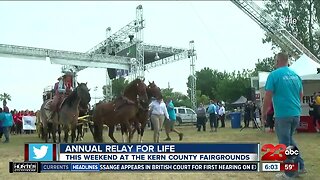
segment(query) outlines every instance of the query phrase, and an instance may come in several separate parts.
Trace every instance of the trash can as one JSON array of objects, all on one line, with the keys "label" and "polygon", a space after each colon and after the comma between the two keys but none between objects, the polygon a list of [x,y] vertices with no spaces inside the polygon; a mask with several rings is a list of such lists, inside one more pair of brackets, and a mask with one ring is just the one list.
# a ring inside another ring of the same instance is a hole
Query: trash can
[{"label": "trash can", "polygon": [[231,127],[235,129],[236,128],[241,128],[241,112],[232,112],[234,113],[230,113],[231,119]]}]

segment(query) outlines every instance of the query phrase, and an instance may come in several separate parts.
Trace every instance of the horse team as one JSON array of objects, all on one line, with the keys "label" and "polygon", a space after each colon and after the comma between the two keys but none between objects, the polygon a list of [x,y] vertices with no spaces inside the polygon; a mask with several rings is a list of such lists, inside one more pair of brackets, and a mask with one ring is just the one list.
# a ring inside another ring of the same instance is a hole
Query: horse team
[{"label": "horse team", "polygon": [[[115,144],[117,141],[113,135],[116,126],[120,124],[121,128],[123,142],[131,142],[134,132],[138,131],[138,141],[142,142],[143,135],[149,116],[149,105],[153,97],[156,98],[162,96],[160,88],[153,82],[149,82],[149,85],[145,85],[144,80],[136,79],[125,88],[123,95],[110,102],[101,102],[97,104],[91,113],[89,113],[89,119],[93,122],[89,123],[89,127],[95,142],[99,143],[103,142],[103,131],[105,124],[108,128],[108,135]],[[61,142],[61,130],[64,130],[64,142],[68,143],[69,133],[71,130],[71,144],[83,137],[83,124],[78,124],[78,118],[86,114],[91,97],[86,83],[78,83],[78,85],[66,99],[62,103],[58,112],[53,117],[51,121],[48,120],[48,116],[51,111],[45,108],[51,100],[47,100],[42,104],[39,117],[43,128],[43,139],[48,143],[48,134],[52,134],[52,139],[54,143],[58,142],[56,134],[58,133],[58,141]],[[78,133],[76,137],[76,130],[78,130]]]}]

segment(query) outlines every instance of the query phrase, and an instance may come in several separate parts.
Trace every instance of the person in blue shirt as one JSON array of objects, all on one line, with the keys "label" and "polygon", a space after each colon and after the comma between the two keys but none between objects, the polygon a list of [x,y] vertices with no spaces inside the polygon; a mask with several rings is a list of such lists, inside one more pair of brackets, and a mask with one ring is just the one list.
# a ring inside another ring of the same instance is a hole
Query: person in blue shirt
[{"label": "person in blue shirt", "polygon": [[10,129],[13,125],[13,119],[12,115],[9,111],[9,108],[8,107],[4,107],[4,113],[3,111],[0,115],[0,120],[2,123],[3,131],[5,138],[5,139],[4,143],[8,143],[9,141]]},{"label": "person in blue shirt", "polygon": [[174,105],[172,101],[173,100],[169,100],[169,102],[167,104],[167,110],[169,117],[169,119],[165,119],[164,123],[165,127],[165,129],[167,137],[165,140],[166,141],[171,141],[170,135],[169,134],[170,132],[174,132],[178,134],[179,136],[179,138],[180,142],[183,138],[183,133],[179,132],[178,130],[174,128],[174,124],[176,123],[176,113],[174,109]]},{"label": "person in blue shirt", "polygon": [[4,115],[3,110],[1,107],[0,110],[0,139],[2,139],[3,133],[2,120],[1,119],[4,119]]},{"label": "person in blue shirt", "polygon": [[[216,115],[217,117],[216,107],[213,100],[210,100],[210,104],[208,108],[209,119],[210,123],[211,132],[217,132],[217,126],[218,128],[217,119]],[[214,131],[213,129],[214,127]]]},{"label": "person in blue shirt", "polygon": [[219,125],[218,124],[219,122],[219,118],[218,114],[219,116],[219,111],[220,107],[218,101],[217,101],[214,103],[215,107],[216,114],[217,124],[217,128]]},{"label": "person in blue shirt", "polygon": [[[262,117],[263,122],[265,122],[267,115],[268,108],[273,101],[275,124],[275,130],[278,138],[279,144],[284,144],[288,147],[289,146],[297,146],[293,138],[293,135],[300,122],[301,108],[301,100],[303,96],[303,90],[302,81],[300,77],[293,71],[288,67],[288,55],[283,53],[279,53],[276,57],[276,70],[272,71],[269,75],[265,87],[265,91],[266,91],[264,99]],[[299,164],[299,173],[306,173],[304,165],[304,161],[300,155],[293,160]],[[282,174],[277,174],[277,177],[286,178],[292,175],[280,173]],[[286,161],[292,162],[293,159],[290,158]]]}]

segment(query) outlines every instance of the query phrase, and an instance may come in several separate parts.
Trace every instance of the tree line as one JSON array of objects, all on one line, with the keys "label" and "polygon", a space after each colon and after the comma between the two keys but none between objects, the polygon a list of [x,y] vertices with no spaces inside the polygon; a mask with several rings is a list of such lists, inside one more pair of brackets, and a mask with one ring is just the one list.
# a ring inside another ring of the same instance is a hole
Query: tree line
[{"label": "tree line", "polygon": [[[225,71],[221,72],[217,70],[206,67],[196,72],[196,94],[197,104],[202,103],[208,104],[210,99],[222,100],[228,103],[230,103],[238,99],[241,95],[246,96],[247,92],[251,85],[250,76],[257,74],[256,72],[264,70],[264,65],[265,61],[260,61],[256,64],[256,68],[253,70],[249,70],[245,69],[241,71],[234,71],[230,73]],[[187,88],[188,86],[187,94],[183,94],[182,92],[177,92],[173,91],[173,88],[161,88],[164,100],[173,99],[176,106],[182,106],[191,107],[190,95],[191,81],[191,77],[188,77],[187,82]],[[122,95],[125,87],[129,84],[129,81],[122,77],[112,80],[112,96],[117,97]],[[105,94],[105,85],[103,88],[104,96]]]}]

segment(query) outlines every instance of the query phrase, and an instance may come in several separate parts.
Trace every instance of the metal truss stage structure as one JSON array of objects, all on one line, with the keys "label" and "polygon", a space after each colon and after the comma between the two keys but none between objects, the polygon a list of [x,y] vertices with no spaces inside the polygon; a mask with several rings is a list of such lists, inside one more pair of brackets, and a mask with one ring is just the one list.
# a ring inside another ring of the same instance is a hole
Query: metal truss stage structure
[{"label": "metal truss stage structure", "polygon": [[106,30],[106,39],[101,42],[86,52],[75,52],[42,48],[12,45],[4,44],[0,44],[0,56],[4,57],[8,57],[46,61],[48,58],[52,64],[59,64],[63,65],[62,70],[63,73],[70,72],[74,73],[74,82],[76,82],[76,74],[80,71],[88,67],[99,68],[107,68],[106,79],[106,96],[109,101],[112,97],[112,79],[119,77],[114,73],[118,70],[126,70],[131,80],[137,78],[144,78],[144,72],[147,70],[185,59],[190,58],[190,75],[192,78],[191,96],[190,98],[193,108],[196,108],[196,92],[195,63],[196,55],[193,40],[189,42],[189,49],[169,47],[171,46],[153,45],[145,44],[143,41],[143,30],[145,27],[145,21],[143,17],[143,9],[141,5],[136,7],[136,18],[112,35],[110,26]]},{"label": "metal truss stage structure", "polygon": [[[112,35],[110,27],[106,29],[106,39],[101,42],[86,52],[74,52],[58,50],[20,46],[0,44],[0,56],[9,57],[19,57],[25,59],[29,59],[46,60],[48,57],[52,63],[65,65],[62,68],[62,72],[73,72],[75,77],[78,72],[88,67],[103,68],[107,68],[106,79],[106,96],[111,99],[112,89],[111,79],[116,78],[115,71],[119,69],[127,70],[131,79],[138,78],[143,78],[145,70],[149,70],[153,68],[181,60],[190,58],[191,94],[190,98],[193,108],[196,108],[196,84],[195,69],[196,53],[193,40],[189,42],[189,49],[181,48],[174,48],[169,46],[151,45],[144,43],[143,35],[143,31],[145,27],[145,21],[143,17],[143,7],[140,5],[136,7],[136,18]],[[257,5],[251,0],[232,0],[230,1],[257,23],[280,47],[288,52],[295,59],[304,54],[319,64],[320,60],[312,53],[292,35],[287,31],[281,23],[271,16],[267,14]]]}]

